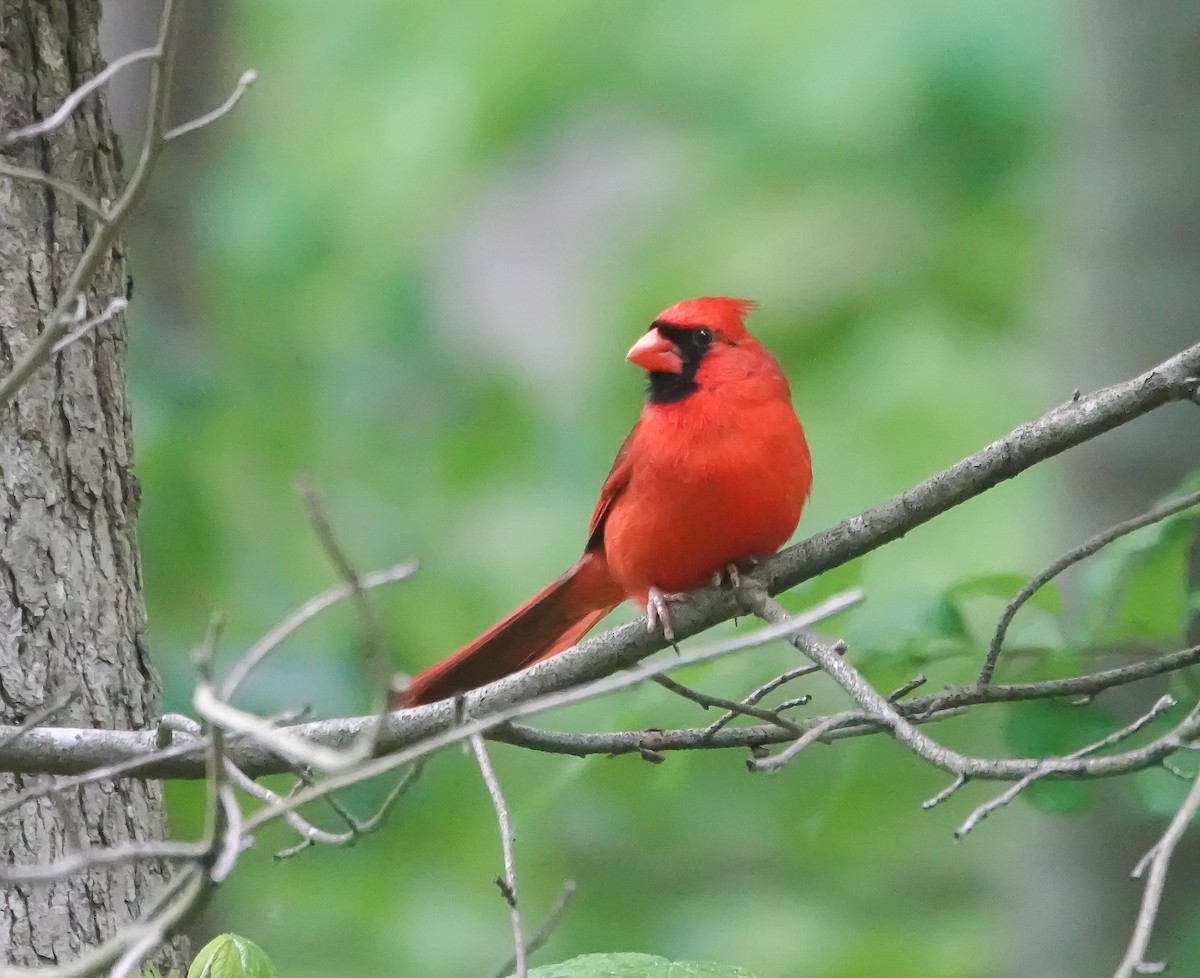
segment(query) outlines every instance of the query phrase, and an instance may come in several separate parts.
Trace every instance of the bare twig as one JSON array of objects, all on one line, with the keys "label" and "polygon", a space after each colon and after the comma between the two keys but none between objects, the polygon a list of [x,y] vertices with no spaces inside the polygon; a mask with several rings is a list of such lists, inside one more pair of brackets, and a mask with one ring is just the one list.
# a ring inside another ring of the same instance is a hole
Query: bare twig
[{"label": "bare twig", "polygon": [[1142,860],[1134,873],[1135,878],[1141,877],[1148,860],[1149,871],[1137,920],[1126,954],[1114,973],[1114,978],[1130,978],[1134,975],[1164,970],[1161,965],[1146,963],[1145,956],[1157,917],[1171,859],[1177,846],[1185,831],[1200,809],[1200,778],[1196,778],[1180,807],[1172,819],[1163,835]]},{"label": "bare twig", "polygon": [[[773,691],[798,678],[820,672],[820,667],[811,663],[785,672],[753,690],[740,701],[739,707],[754,706]],[[714,734],[744,712],[729,710],[706,728],[708,732]],[[802,697],[794,704],[801,705],[807,701],[807,697]]]},{"label": "bare twig", "polygon": [[381,693],[386,690],[390,673],[387,664],[379,622],[361,577],[338,540],[324,504],[314,485],[306,478],[297,483],[297,490],[305,507],[309,521],[326,555],[350,590],[350,596],[362,629],[365,656]]},{"label": "bare twig", "polygon": [[205,127],[231,112],[253,84],[257,81],[257,72],[250,68],[242,74],[233,90],[223,103],[209,112],[165,132],[163,136],[164,141],[171,141],[177,138]]},{"label": "bare twig", "polygon": [[[964,822],[955,831],[955,837],[961,839],[991,813],[1008,804],[1034,782],[1044,778],[1054,770],[1053,765],[1059,759],[1052,758],[1046,760],[1045,765],[1030,772],[994,798],[976,807]],[[1131,736],[1164,714],[1176,704],[1176,699],[1164,694],[1149,711],[1131,723],[1095,742],[1087,745],[1065,756],[1064,760],[1073,760],[1090,755]]]},{"label": "bare twig", "polygon": [[0,160],[0,175],[11,179],[40,184],[71,199],[88,211],[95,217],[101,220],[108,220],[108,214],[101,205],[76,186],[51,174],[35,169],[20,166]]},{"label": "bare twig", "polygon": [[[109,212],[108,219],[98,223],[83,253],[60,292],[58,304],[45,320],[43,330],[0,383],[0,405],[7,403],[34,372],[48,361],[56,344],[62,338],[70,323],[68,310],[86,290],[101,262],[105,260],[128,217],[144,195],[152,171],[164,144],[162,138],[169,100],[173,67],[173,47],[179,21],[176,0],[165,0],[160,22],[159,36],[154,48],[132,54],[113,63],[105,80],[117,69],[134,60],[148,60],[151,65],[146,121],[140,154],[124,190]],[[46,124],[39,123],[8,138],[24,138],[24,134]],[[96,87],[94,79],[82,87],[90,91]]]},{"label": "bare twig", "polygon": [[[220,695],[222,699],[229,700],[264,658],[306,622],[335,604],[353,596],[356,590],[348,584],[342,584],[331,588],[306,602],[276,626],[246,652],[230,670],[221,687]],[[417,572],[419,565],[412,561],[405,561],[382,570],[363,575],[359,582],[364,591],[407,580]]]},{"label": "bare twig", "polygon": [[[543,946],[558,924],[578,889],[573,881],[568,880],[564,885],[557,900],[536,932],[525,941],[526,958]],[[493,974],[493,978],[509,978],[517,966],[515,954]]]},{"label": "bare twig", "polygon": [[922,674],[918,674],[911,680],[889,693],[887,697],[889,702],[896,703],[927,683],[927,677]]},{"label": "bare twig", "polygon": [[108,304],[105,309],[94,317],[83,322],[75,329],[56,343],[52,349],[54,353],[57,353],[86,335],[98,326],[110,321],[113,317],[125,311],[128,306],[128,301],[123,297],[114,297]]},{"label": "bare twig", "polygon": [[1195,492],[1116,525],[1092,537],[1056,560],[1028,581],[1004,609],[989,647],[987,655],[977,680],[980,685],[991,682],[1008,628],[1018,611],[1038,590],[1069,567],[1093,555],[1112,542],[1135,531],[1159,522],[1200,503],[1200,492]]},{"label": "bare twig", "polygon": [[[1001,780],[1018,779],[1046,768],[1045,774],[1060,777],[1095,777],[1127,770],[1129,764],[1148,766],[1200,737],[1200,710],[1194,710],[1170,732],[1145,746],[1119,755],[1054,759],[993,759],[972,757],[938,744],[926,735],[905,715],[904,704],[892,704],[830,646],[803,632],[791,634],[789,641],[815,661],[849,694],[870,718],[888,729],[902,745],[929,763],[955,776]],[[760,589],[751,592],[749,600],[756,614],[773,623],[787,622],[788,613]],[[783,763],[782,754],[757,760],[758,768],[770,770]],[[945,696],[936,701],[942,707]]]},{"label": "bare twig", "polygon": [[527,978],[526,949],[516,876],[513,832],[507,806],[489,757],[484,739],[480,734],[471,735],[470,743],[496,813],[503,855],[504,875],[496,879],[510,909],[510,918],[514,938],[516,978]]},{"label": "bare twig", "polygon": [[968,783],[968,778],[963,775],[957,775],[950,785],[940,791],[934,796],[922,803],[923,810],[929,810],[945,802],[954,794]]},{"label": "bare twig", "polygon": [[784,750],[776,754],[760,758],[752,758],[746,762],[749,770],[766,770],[776,772],[790,759],[814,742],[845,721],[842,716],[833,715],[825,718],[811,727]]},{"label": "bare twig", "polygon": [[320,843],[336,846],[347,844],[349,833],[343,835],[318,828],[294,810],[288,809],[283,805],[283,800],[279,794],[251,779],[235,765],[226,758],[225,767],[227,776],[232,783],[252,797],[269,806],[278,806],[285,822],[302,837],[304,849],[311,844]]},{"label": "bare twig", "polygon": [[[325,797],[328,804],[347,825],[347,832],[333,833],[318,829],[306,820],[301,819],[304,829],[298,828],[302,837],[301,842],[275,853],[275,859],[280,860],[293,857],[319,843],[334,846],[352,846],[363,836],[377,830],[398,801],[418,779],[423,769],[423,763],[418,761],[401,776],[389,791],[373,815],[365,819],[360,819],[352,813],[332,794]],[[283,806],[283,817],[292,825],[291,815],[300,816],[293,811],[289,811],[280,797],[255,783],[255,795],[270,803]],[[314,783],[311,779],[303,779],[295,786],[298,791],[301,785],[310,785]],[[265,792],[269,798],[256,793]]]},{"label": "bare twig", "polygon": [[[4,134],[2,141],[7,146],[45,134],[61,126],[88,96],[102,87],[118,73],[131,65],[145,61],[160,61],[164,52],[163,37],[160,33],[159,43],[155,47],[137,50],[116,59],[90,79],[71,92],[56,111],[48,117],[30,125]],[[164,23],[169,17],[169,13],[163,19]]]},{"label": "bare twig", "polygon": [[731,713],[753,717],[778,726],[796,735],[802,733],[795,723],[779,715],[777,711],[769,710],[715,696],[695,690],[666,676],[656,676],[653,681],[667,690],[676,694],[707,709],[711,707],[719,707]]},{"label": "bare twig", "polygon": [[388,709],[388,694],[391,684],[391,670],[380,624],[370,597],[361,577],[338,540],[324,504],[314,485],[308,479],[301,479],[296,488],[305,506],[309,521],[325,553],[351,592],[351,598],[362,634],[364,663],[369,685],[373,690],[377,701],[376,722],[364,731],[356,750],[358,755],[365,756],[373,752],[383,727]]}]

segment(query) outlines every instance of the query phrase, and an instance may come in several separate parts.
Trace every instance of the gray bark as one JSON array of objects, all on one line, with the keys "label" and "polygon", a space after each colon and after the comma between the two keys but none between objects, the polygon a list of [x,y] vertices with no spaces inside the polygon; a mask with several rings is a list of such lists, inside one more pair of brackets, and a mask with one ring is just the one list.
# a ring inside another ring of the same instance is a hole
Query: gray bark
[{"label": "gray bark", "polygon": [[[148,656],[135,523],[139,491],[132,469],[131,425],[125,373],[126,330],[120,316],[51,360],[0,414],[0,719],[15,724],[63,694],[74,693],[73,701],[50,722],[65,725],[131,729],[151,725],[159,708],[160,688]],[[0,179],[0,372],[5,372],[35,338],[89,237],[92,218],[72,201],[39,186]],[[0,944],[10,964],[28,966],[68,961],[130,920],[165,881],[163,867],[147,862],[92,871],[46,885],[0,889]],[[50,114],[68,93],[101,68],[97,37],[98,0],[0,0],[0,129],[15,128]],[[0,858],[18,864],[45,862],[82,846],[105,846],[164,836],[165,822],[161,786],[154,782],[125,781],[82,788],[28,805],[0,823]],[[103,97],[90,97],[67,125],[9,154],[15,164],[46,169],[103,201],[115,199],[120,185],[120,156]],[[126,290],[122,253],[111,254],[87,296],[90,315]],[[30,778],[0,775],[0,796],[22,789]],[[176,952],[168,950],[159,963],[178,967]]]}]

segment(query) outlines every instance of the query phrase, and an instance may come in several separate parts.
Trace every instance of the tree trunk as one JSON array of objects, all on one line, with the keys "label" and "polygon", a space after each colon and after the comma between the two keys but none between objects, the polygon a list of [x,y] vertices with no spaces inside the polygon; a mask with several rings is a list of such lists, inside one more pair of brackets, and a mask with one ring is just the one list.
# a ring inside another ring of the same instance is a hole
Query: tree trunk
[{"label": "tree trunk", "polygon": [[[41,368],[0,416],[0,723],[17,723],[61,696],[74,696],[50,723],[134,729],[154,723],[161,690],[148,657],[135,524],[139,490],[132,469],[131,426],[125,374],[126,336],[124,320],[118,316]],[[0,178],[0,373],[6,372],[36,337],[90,236],[92,216],[68,198],[40,186]],[[102,868],[39,886],[8,886],[0,890],[0,945],[12,965],[45,965],[67,961],[129,921],[165,882],[164,867],[150,861]],[[0,0],[0,130],[17,127],[51,114],[70,91],[102,69],[97,42],[99,0]],[[165,822],[161,785],[124,779],[75,789],[28,804],[0,823],[0,857],[12,864],[44,863],[86,846],[101,847],[164,836]],[[120,155],[102,95],[89,97],[65,125],[9,154],[15,164],[46,169],[103,202],[116,198],[120,184]],[[87,296],[90,316],[126,290],[122,255],[114,250]],[[19,791],[36,779],[0,774],[0,797]],[[159,963],[178,967],[177,950],[165,952]]]}]

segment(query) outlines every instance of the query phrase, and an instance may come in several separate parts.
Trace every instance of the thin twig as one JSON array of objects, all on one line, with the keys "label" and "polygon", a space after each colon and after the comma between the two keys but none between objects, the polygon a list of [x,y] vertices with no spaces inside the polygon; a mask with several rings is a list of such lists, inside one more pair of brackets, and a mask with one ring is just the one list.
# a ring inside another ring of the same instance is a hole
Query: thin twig
[{"label": "thin twig", "polygon": [[[745,696],[739,703],[739,707],[754,706],[770,693],[793,680],[822,671],[819,666],[810,663],[785,672],[758,687]],[[706,731],[711,734],[715,734],[738,716],[739,712],[730,710],[707,727]]]},{"label": "thin twig", "polygon": [[1171,695],[1164,695],[1144,714],[1131,723],[1109,734],[1103,738],[1063,757],[1047,759],[1043,766],[1031,771],[994,798],[976,807],[954,833],[956,838],[961,839],[991,813],[1008,804],[1033,783],[1053,773],[1055,763],[1061,760],[1071,761],[1090,755],[1129,737],[1163,715],[1177,703]]},{"label": "thin twig", "polygon": [[23,167],[0,160],[0,176],[42,185],[71,199],[102,221],[107,220],[108,215],[104,208],[75,185],[53,175],[36,169]]},{"label": "thin twig", "polygon": [[362,636],[364,662],[368,680],[377,699],[376,722],[364,731],[358,749],[363,756],[373,753],[387,715],[391,673],[381,627],[369,594],[334,530],[326,508],[314,485],[308,479],[301,479],[297,485],[297,490],[305,507],[309,521],[326,555],[351,591],[350,597],[355,610]]},{"label": "thin twig", "polygon": [[[333,833],[318,829],[306,820],[301,820],[311,832],[301,831],[303,837],[300,843],[275,852],[275,860],[280,861],[292,857],[319,843],[332,846],[352,846],[363,836],[377,830],[398,801],[416,782],[423,770],[423,763],[419,760],[397,780],[374,813],[366,819],[360,819],[352,813],[332,794],[326,796],[327,803],[347,825],[347,832]],[[256,784],[256,791],[268,792],[270,799],[260,796],[271,804],[279,804],[285,808],[283,817],[291,823],[285,802],[278,795]],[[315,783],[309,778],[298,782],[295,791],[301,786]]]},{"label": "thin twig", "polygon": [[964,775],[957,775],[950,785],[940,791],[935,795],[922,803],[922,809],[929,810],[945,802],[954,794],[968,783],[969,779]]},{"label": "thin twig", "polygon": [[1093,555],[1105,546],[1126,535],[1159,522],[1200,503],[1200,490],[1167,503],[1150,511],[1116,525],[1092,537],[1056,560],[1028,581],[1006,607],[1002,613],[977,680],[980,685],[991,682],[1007,631],[1017,612],[1038,590],[1069,567]]},{"label": "thin twig", "polygon": [[[331,588],[307,601],[254,644],[231,668],[222,685],[220,695],[222,699],[229,700],[264,658],[304,624],[328,608],[353,596],[355,589],[346,583]],[[361,589],[368,590],[407,580],[417,572],[419,565],[413,561],[405,561],[382,570],[363,575],[360,581]]]},{"label": "thin twig", "polygon": [[[160,61],[164,51],[163,38],[161,34],[159,42],[155,47],[137,50],[116,59],[93,77],[71,92],[56,111],[48,117],[25,127],[3,134],[2,142],[8,146],[52,131],[62,125],[82,102],[87,97],[104,85],[119,72],[132,65],[144,61]],[[164,25],[170,16],[169,12],[163,19]]]},{"label": "thin twig", "polygon": [[927,677],[922,674],[918,674],[913,678],[887,695],[888,702],[896,703],[927,683]]},{"label": "thin twig", "polygon": [[[850,696],[871,719],[887,728],[902,745],[932,765],[955,776],[996,780],[1018,779],[1047,767],[1055,777],[1102,776],[1127,770],[1130,764],[1145,766],[1159,761],[1200,736],[1200,711],[1194,711],[1167,734],[1144,747],[1128,751],[1123,755],[1061,759],[993,759],[968,756],[937,743],[922,732],[905,714],[904,707],[913,703],[892,704],[829,645],[804,632],[795,632],[787,639],[821,666]],[[771,623],[784,624],[789,614],[761,589],[752,589],[747,597],[756,614]],[[758,768],[768,770],[781,763],[777,756],[759,759]],[[936,701],[939,707],[947,704],[947,696],[942,696]]]},{"label": "thin twig", "polygon": [[695,690],[666,676],[656,676],[653,681],[665,689],[705,708],[718,707],[735,714],[753,717],[778,726],[796,735],[802,732],[796,724],[779,715],[776,711],[768,710],[718,697]]},{"label": "thin twig", "polygon": [[776,772],[790,759],[814,742],[822,738],[831,730],[842,722],[842,718],[830,715],[810,728],[784,750],[776,754],[760,758],[752,758],[746,762],[749,770],[764,770]]},{"label": "thin twig", "polygon": [[[1200,778],[1196,778],[1190,790],[1162,836],[1147,855],[1149,859],[1149,873],[1132,937],[1125,955],[1114,974],[1114,978],[1131,978],[1136,974],[1152,973],[1157,965],[1145,962],[1145,956],[1157,917],[1171,859],[1180,840],[1190,824],[1200,810]],[[1144,868],[1145,859],[1138,868]]]},{"label": "thin twig", "polygon": [[496,878],[510,910],[510,919],[514,938],[516,978],[527,978],[526,949],[516,875],[513,832],[507,806],[487,751],[486,743],[480,734],[470,736],[470,743],[496,813],[503,855],[504,877]]},{"label": "thin twig", "polygon": [[0,405],[6,404],[35,371],[49,360],[55,344],[61,339],[69,324],[68,309],[86,290],[101,262],[106,259],[117,236],[121,231],[128,217],[145,193],[151,173],[163,146],[162,135],[169,101],[171,76],[173,69],[173,46],[178,27],[178,8],[175,0],[164,0],[158,43],[147,52],[140,52],[151,65],[146,121],[140,154],[124,190],[110,211],[108,220],[100,222],[65,284],[60,290],[58,304],[45,320],[43,330],[0,383]]},{"label": "thin twig", "polygon": [[[525,943],[526,957],[530,956],[543,946],[558,924],[577,891],[577,885],[569,879],[564,885],[554,905],[536,931]],[[515,954],[493,974],[492,978],[509,978],[517,966]]]},{"label": "thin twig", "polygon": [[348,841],[349,833],[343,835],[318,828],[294,810],[284,808],[281,797],[275,792],[251,779],[226,757],[225,764],[226,774],[231,782],[252,797],[269,806],[280,806],[283,819],[302,839],[304,844],[321,843],[335,846],[344,845]]},{"label": "thin twig", "polygon": [[114,297],[108,304],[102,312],[80,324],[77,328],[61,339],[52,348],[54,353],[60,352],[86,335],[98,326],[110,321],[113,317],[125,311],[129,303],[124,297]]},{"label": "thin twig", "polygon": [[223,103],[209,112],[165,132],[162,138],[167,142],[205,127],[225,116],[233,109],[257,80],[257,71],[248,68],[240,77],[234,89]]}]

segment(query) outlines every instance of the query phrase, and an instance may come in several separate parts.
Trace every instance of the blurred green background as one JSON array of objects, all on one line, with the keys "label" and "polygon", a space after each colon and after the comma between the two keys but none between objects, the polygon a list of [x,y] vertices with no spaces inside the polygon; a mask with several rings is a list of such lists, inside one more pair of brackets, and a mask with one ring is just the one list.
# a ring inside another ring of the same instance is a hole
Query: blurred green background
[{"label": "blurred green background", "polygon": [[[582,3],[515,0],[481,6],[263,1],[193,6],[184,40],[180,115],[214,105],[250,65],[261,79],[233,116],[172,148],[132,245],[134,386],[147,602],[169,709],[188,708],[188,652],[215,607],[226,612],[225,661],[335,576],[308,527],[293,487],[305,475],[321,489],[345,546],[362,569],[419,556],[421,575],[377,597],[397,669],[414,671],[456,648],[566,567],[579,554],[596,490],[640,406],[643,378],[622,356],[658,311],[682,297],[722,293],[760,301],[752,326],[786,366],[814,454],[815,487],[800,533],[812,533],[885,499],[1085,387],[1125,379],[1155,362],[1069,323],[1082,309],[1077,197],[1087,26],[1061,5],[1038,0]],[[739,964],[770,977],[1090,975],[1124,939],[1138,891],[1119,881],[1139,852],[1131,841],[1104,876],[1096,829],[1013,805],[957,846],[950,835],[986,787],[928,813],[919,808],[946,780],[881,737],[812,750],[777,777],[748,777],[740,754],[577,760],[493,748],[514,816],[527,925],[534,926],[569,877],[579,894],[538,961],[619,949]],[[472,759],[452,751],[439,757],[382,831],[349,850],[316,850],[276,865],[270,854],[293,840],[268,830],[209,909],[199,931],[237,930],[264,946],[285,975],[486,975],[510,954],[507,910],[491,881],[501,867],[493,813]],[[884,690],[924,669],[936,683],[966,680],[977,666],[938,624],[945,588],[970,577],[1035,569],[1094,524],[1088,495],[1116,498],[1066,463],[1050,463],[789,599],[794,607],[855,580],[868,589],[864,608],[836,624]],[[243,701],[266,713],[310,702],[321,716],[364,710],[371,702],[353,618],[342,610],[315,622],[272,658]],[[622,695],[554,719],[577,729],[638,728],[710,720],[654,687]],[[732,696],[788,666],[793,654],[778,646],[685,676],[701,688]],[[134,44],[153,24],[134,0],[109,0],[105,30],[113,52]],[[1000,715],[938,730],[956,744],[1003,752]],[[171,785],[172,818],[181,834],[198,828],[200,790]],[[365,814],[387,787],[369,785],[347,799]],[[134,87],[113,92],[119,122],[134,117]],[[819,683],[811,710],[835,711],[844,700]],[[1160,491],[1164,479],[1145,467],[1133,498]],[[1162,824],[1105,795],[1151,834]],[[1115,917],[1105,917],[1108,891],[1121,884]],[[1187,961],[1188,925],[1173,954]],[[1002,601],[972,607],[984,621]]]}]

